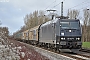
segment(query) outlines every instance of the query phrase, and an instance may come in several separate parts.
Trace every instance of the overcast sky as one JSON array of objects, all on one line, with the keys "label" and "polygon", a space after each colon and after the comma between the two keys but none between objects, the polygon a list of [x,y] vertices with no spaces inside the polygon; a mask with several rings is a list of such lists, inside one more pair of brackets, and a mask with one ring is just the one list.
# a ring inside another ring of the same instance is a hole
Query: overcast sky
[{"label": "overcast sky", "polygon": [[[4,0],[0,0],[0,20],[2,23],[1,27],[2,26],[5,26],[9,28],[10,33],[12,33],[20,29],[20,27],[24,25],[24,19],[25,15],[33,12],[36,10],[44,10],[45,11],[47,9],[56,9],[58,14],[60,13],[60,5],[59,3],[62,1],[64,2],[64,15],[66,15],[68,9],[79,9],[81,11],[85,8],[90,8],[89,5],[90,7],[90,0]],[[57,5],[58,3],[59,5]]]}]

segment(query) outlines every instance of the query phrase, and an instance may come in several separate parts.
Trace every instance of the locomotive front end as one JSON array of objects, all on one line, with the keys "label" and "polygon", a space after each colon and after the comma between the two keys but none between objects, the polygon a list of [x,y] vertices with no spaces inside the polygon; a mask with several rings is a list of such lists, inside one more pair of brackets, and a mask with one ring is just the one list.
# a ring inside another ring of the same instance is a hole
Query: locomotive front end
[{"label": "locomotive front end", "polygon": [[60,28],[59,32],[60,34],[57,39],[57,43],[59,43],[59,48],[64,49],[80,49],[82,45],[81,38],[81,30],[80,21],[78,20],[63,20],[63,19],[59,21],[60,26],[59,30]]}]

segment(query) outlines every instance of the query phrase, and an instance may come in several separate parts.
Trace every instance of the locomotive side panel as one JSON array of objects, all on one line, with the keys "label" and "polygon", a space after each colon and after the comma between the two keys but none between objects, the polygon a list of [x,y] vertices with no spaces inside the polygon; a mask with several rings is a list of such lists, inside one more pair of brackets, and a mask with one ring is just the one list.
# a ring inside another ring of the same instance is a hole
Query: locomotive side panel
[{"label": "locomotive side panel", "polygon": [[39,42],[49,43],[54,44],[56,43],[55,36],[55,29],[53,25],[53,23],[51,23],[44,26],[41,26],[40,30],[40,34],[39,38],[40,38]]}]

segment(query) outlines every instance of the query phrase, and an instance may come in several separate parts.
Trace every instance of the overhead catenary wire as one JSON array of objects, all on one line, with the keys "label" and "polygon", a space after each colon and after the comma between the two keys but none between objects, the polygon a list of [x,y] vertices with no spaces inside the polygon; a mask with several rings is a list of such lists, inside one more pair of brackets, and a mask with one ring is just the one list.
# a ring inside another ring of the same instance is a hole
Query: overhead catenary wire
[{"label": "overhead catenary wire", "polygon": [[52,7],[53,8],[54,8],[61,4],[61,2],[62,2],[66,1],[64,0]]},{"label": "overhead catenary wire", "polygon": [[74,6],[68,9],[74,8],[80,6],[80,5],[85,3],[86,1],[86,0],[82,2],[81,3]]},{"label": "overhead catenary wire", "polygon": [[61,1],[57,4],[50,8],[52,9],[56,7],[62,3],[60,2],[64,2],[66,0],[62,0],[64,1]]},{"label": "overhead catenary wire", "polygon": [[60,4],[61,4],[61,2],[56,5],[51,8],[54,8]]},{"label": "overhead catenary wire", "polygon": [[80,10],[84,9],[89,6],[90,6],[90,4],[86,6],[79,9]]},{"label": "overhead catenary wire", "polygon": [[[69,8],[68,10],[81,6],[82,4],[85,5],[85,4],[90,3],[90,2],[88,2],[88,0],[87,1],[85,0],[84,1],[74,6]],[[52,9],[56,7],[61,4],[61,2],[62,2],[66,1],[64,0],[62,1],[55,5],[50,9]],[[90,6],[90,5],[83,7],[78,10],[80,10],[84,9],[86,7]],[[45,10],[51,5],[56,2],[56,0],[48,6]],[[65,13],[65,10],[64,11]],[[67,11],[67,10],[66,9],[66,11]]]},{"label": "overhead catenary wire", "polygon": [[[68,9],[69,10],[79,6],[83,4],[83,5],[87,3],[90,3],[90,2],[86,2],[89,0],[86,1],[86,0],[82,2]],[[90,6],[90,5],[83,7],[78,10],[80,10],[84,9],[86,7]],[[66,11],[67,11],[67,10],[66,9]]]},{"label": "overhead catenary wire", "polygon": [[78,9],[78,10],[82,10],[89,6],[90,6],[90,4],[88,5],[83,7]]},{"label": "overhead catenary wire", "polygon": [[[82,2],[81,3],[74,6],[68,9],[70,10],[71,9],[79,6],[86,3],[90,3],[90,2],[86,2],[86,0]],[[50,9],[52,9],[56,7],[61,4],[61,2],[62,2],[66,1],[64,0],[54,6]],[[45,10],[51,5],[56,2],[56,0],[50,4]],[[87,0],[87,1],[88,1],[89,0]]]},{"label": "overhead catenary wire", "polygon": [[[64,0],[52,7],[53,8],[54,8],[60,4],[62,4],[60,3],[66,1]],[[57,1],[55,0],[55,1],[51,3],[51,4],[45,8],[45,11],[48,7],[49,9],[49,6],[50,6]]]}]

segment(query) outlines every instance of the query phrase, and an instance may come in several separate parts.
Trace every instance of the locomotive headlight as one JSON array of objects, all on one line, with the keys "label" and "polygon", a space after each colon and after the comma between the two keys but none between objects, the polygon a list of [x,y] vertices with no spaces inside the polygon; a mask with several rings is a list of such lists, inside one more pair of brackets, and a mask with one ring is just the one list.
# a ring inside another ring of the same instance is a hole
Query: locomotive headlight
[{"label": "locomotive headlight", "polygon": [[65,40],[65,38],[61,38],[61,40]]},{"label": "locomotive headlight", "polygon": [[64,36],[64,33],[61,33],[62,36]]},{"label": "locomotive headlight", "polygon": [[63,38],[60,39],[63,40]]},{"label": "locomotive headlight", "polygon": [[80,40],[80,38],[76,38],[79,40]]},{"label": "locomotive headlight", "polygon": [[76,38],[76,40],[80,40],[80,38]]}]

